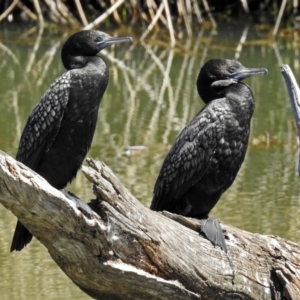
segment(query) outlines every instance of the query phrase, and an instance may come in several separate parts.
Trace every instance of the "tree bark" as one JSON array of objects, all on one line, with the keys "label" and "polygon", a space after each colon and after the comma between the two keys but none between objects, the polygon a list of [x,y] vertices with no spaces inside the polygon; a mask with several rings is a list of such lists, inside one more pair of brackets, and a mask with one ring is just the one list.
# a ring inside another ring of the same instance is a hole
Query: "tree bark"
[{"label": "tree bark", "polygon": [[39,241],[45,245],[54,260],[76,285],[93,298],[100,299],[240,299],[300,299],[300,247],[296,244],[278,237],[255,234],[222,224],[228,250],[228,255],[199,235],[200,224],[196,220],[171,214],[154,212],[145,207],[131,195],[107,166],[100,162],[87,159],[89,167],[83,167],[84,175],[93,183],[96,199],[87,204],[75,197],[51,187],[44,179],[0,150],[0,201],[6,208],[11,210]]}]

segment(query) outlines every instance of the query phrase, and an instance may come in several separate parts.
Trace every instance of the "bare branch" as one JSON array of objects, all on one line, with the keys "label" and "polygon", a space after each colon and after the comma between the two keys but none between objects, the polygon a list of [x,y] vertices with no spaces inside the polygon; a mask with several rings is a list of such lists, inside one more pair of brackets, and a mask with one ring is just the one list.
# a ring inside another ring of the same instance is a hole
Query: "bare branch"
[{"label": "bare branch", "polygon": [[54,189],[40,176],[4,153],[0,151],[0,202],[14,213],[20,220],[47,248],[51,256],[59,266],[84,292],[97,299],[216,299],[216,295],[223,299],[233,296],[246,299],[300,299],[300,249],[297,244],[275,237],[249,233],[223,224],[229,254],[235,269],[235,277],[226,254],[198,234],[199,228],[198,221],[167,213],[166,217],[145,207],[128,192],[109,168],[102,163],[88,159],[89,167],[83,167],[84,174],[94,185],[94,192],[98,198],[87,205],[78,198]]}]

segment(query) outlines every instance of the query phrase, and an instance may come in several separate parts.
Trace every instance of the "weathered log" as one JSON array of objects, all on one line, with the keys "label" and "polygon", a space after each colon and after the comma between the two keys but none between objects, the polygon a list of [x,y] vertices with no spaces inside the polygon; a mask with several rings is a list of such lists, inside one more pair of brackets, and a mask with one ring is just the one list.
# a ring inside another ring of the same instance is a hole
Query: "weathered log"
[{"label": "weathered log", "polygon": [[199,224],[196,220],[170,214],[154,212],[145,207],[128,192],[109,168],[102,163],[88,159],[89,167],[83,167],[84,174],[94,185],[94,192],[97,198],[87,205],[79,199],[57,190],[52,187],[41,177],[3,152],[0,152],[0,202],[14,213],[20,220],[47,249],[54,260],[76,285],[93,298],[100,299],[300,299],[300,247],[296,244],[278,237],[255,234],[222,224],[228,249],[228,256],[198,234]]}]

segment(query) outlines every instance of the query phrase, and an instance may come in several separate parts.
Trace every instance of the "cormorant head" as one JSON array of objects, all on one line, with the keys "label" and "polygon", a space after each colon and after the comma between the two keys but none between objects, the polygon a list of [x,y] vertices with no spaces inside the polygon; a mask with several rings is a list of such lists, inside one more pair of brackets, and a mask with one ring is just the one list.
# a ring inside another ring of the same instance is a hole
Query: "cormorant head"
[{"label": "cormorant head", "polygon": [[198,92],[203,101],[207,103],[222,96],[222,90],[223,90],[233,84],[235,84],[250,76],[261,74],[267,74],[267,69],[261,68],[248,68],[244,67],[241,63],[235,60],[223,59],[212,59],[207,62],[204,65],[201,69],[196,82]]},{"label": "cormorant head", "polygon": [[130,36],[122,37],[113,37],[103,32],[94,30],[84,30],[76,33],[69,37],[67,41],[63,45],[61,53],[61,58],[65,68],[69,70],[69,69],[80,68],[84,67],[88,61],[88,57],[92,56],[96,56],[101,50],[113,44],[125,42],[132,42],[133,40]]}]

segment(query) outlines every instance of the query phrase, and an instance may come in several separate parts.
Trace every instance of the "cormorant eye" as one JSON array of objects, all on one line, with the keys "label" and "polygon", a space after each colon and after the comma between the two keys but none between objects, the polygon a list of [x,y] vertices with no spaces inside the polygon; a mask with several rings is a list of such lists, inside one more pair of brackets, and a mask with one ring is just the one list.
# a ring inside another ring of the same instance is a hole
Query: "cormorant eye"
[{"label": "cormorant eye", "polygon": [[230,73],[233,73],[237,70],[233,67],[230,67],[229,70]]},{"label": "cormorant eye", "polygon": [[99,42],[101,42],[103,40],[102,37],[99,36],[95,38],[94,41],[98,43]]}]

